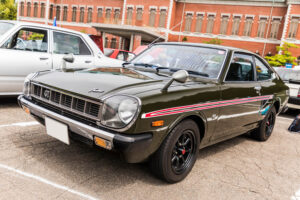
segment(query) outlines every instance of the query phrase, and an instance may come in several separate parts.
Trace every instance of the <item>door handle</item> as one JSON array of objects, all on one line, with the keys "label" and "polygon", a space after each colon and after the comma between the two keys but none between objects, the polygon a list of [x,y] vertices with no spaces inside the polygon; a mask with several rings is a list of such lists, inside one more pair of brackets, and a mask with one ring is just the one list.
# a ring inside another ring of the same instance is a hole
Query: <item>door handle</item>
[{"label": "door handle", "polygon": [[88,60],[84,62],[88,64],[92,62],[93,61]]},{"label": "door handle", "polygon": [[40,57],[40,60],[48,60],[50,58],[46,57]]}]

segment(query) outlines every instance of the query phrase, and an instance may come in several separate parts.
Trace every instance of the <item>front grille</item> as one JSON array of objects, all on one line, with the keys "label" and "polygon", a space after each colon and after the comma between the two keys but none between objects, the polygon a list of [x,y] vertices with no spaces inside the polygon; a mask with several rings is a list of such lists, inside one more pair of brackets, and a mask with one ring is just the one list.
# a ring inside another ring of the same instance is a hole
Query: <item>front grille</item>
[{"label": "front grille", "polygon": [[70,111],[71,113],[75,113],[88,118],[99,121],[99,112],[101,105],[100,103],[69,94],[59,91],[55,89],[43,86],[33,83],[31,86],[31,95],[38,100],[56,107],[59,109],[64,109]]},{"label": "front grille", "polygon": [[290,97],[288,101],[288,103],[300,105],[300,98],[298,98]]}]

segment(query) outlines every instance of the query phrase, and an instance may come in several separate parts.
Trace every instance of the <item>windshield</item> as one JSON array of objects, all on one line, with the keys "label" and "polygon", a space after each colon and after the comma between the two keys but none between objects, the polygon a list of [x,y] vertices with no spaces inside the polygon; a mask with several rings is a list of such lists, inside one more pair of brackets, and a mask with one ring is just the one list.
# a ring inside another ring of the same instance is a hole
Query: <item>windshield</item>
[{"label": "windshield", "polygon": [[278,73],[282,80],[286,81],[293,80],[300,80],[300,70],[285,69],[279,68],[275,70],[278,72],[276,73]]},{"label": "windshield", "polygon": [[4,22],[0,22],[0,36],[1,36],[14,26],[14,24]]},{"label": "windshield", "polygon": [[160,67],[168,68],[173,69],[183,69],[189,71],[193,71],[207,74],[209,78],[217,78],[222,67],[222,65],[226,55],[226,51],[224,50],[217,49],[205,47],[188,46],[180,45],[154,45],[132,60],[132,63],[137,64],[143,63]]}]

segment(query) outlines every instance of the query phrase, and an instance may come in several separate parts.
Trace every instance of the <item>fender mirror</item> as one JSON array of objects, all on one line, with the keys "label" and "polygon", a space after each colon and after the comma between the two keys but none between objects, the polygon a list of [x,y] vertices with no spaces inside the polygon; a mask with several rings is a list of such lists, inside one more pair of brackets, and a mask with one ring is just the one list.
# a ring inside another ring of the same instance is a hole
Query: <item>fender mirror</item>
[{"label": "fender mirror", "polygon": [[67,61],[69,63],[73,63],[75,59],[73,54],[67,54],[63,56],[61,66],[62,71],[66,71],[66,67],[67,69],[66,65]]},{"label": "fender mirror", "polygon": [[187,71],[185,70],[180,70],[176,72],[172,75],[172,79],[165,85],[161,91],[164,92],[166,92],[170,86],[173,82],[174,81],[181,83],[185,83],[189,77],[189,75]]}]

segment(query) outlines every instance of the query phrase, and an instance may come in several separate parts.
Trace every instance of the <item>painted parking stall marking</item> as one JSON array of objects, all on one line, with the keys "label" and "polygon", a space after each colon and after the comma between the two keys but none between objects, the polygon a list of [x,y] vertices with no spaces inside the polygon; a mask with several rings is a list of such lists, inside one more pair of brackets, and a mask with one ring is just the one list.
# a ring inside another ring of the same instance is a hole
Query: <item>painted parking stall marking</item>
[{"label": "painted parking stall marking", "polygon": [[14,123],[10,124],[0,125],[0,128],[9,127],[17,126],[22,127],[33,126],[41,124],[36,121],[30,121],[28,122],[22,122]]},{"label": "painted parking stall marking", "polygon": [[141,118],[149,118],[163,116],[181,113],[199,110],[204,110],[219,107],[229,106],[231,105],[242,104],[251,102],[268,100],[273,99],[273,95],[269,95],[265,96],[262,96],[246,98],[230,100],[221,101],[213,102],[208,103],[191,105],[178,107],[169,108],[155,111],[143,114]]}]

